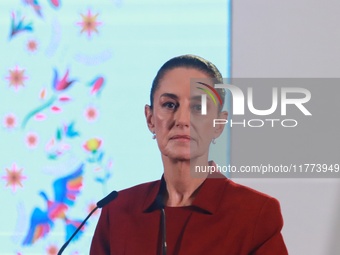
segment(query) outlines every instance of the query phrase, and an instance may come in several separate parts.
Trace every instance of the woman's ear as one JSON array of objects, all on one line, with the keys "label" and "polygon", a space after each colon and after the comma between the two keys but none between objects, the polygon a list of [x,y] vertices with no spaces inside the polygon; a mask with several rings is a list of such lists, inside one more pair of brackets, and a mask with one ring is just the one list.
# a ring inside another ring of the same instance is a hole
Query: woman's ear
[{"label": "woman's ear", "polygon": [[153,111],[151,107],[152,106],[146,105],[145,104],[145,108],[144,111],[147,124],[148,127],[151,132],[153,133],[155,132],[154,127],[153,115]]},{"label": "woman's ear", "polygon": [[[214,132],[215,134],[215,138],[218,138],[222,133],[224,129],[225,125],[226,124],[220,124],[216,125]],[[221,111],[223,112],[219,113],[218,118],[220,119],[227,120],[228,118],[228,112],[226,111]]]}]

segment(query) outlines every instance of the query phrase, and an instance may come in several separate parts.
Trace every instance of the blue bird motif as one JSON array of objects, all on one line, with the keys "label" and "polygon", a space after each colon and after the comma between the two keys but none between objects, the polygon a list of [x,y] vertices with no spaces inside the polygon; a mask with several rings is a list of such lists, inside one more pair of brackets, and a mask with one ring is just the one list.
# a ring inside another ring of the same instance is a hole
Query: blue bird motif
[{"label": "blue bird motif", "polygon": [[31,245],[39,239],[43,238],[50,232],[54,225],[54,222],[58,219],[63,219],[66,225],[66,240],[70,237],[74,229],[78,227],[82,222],[79,220],[71,220],[66,217],[66,214],[69,207],[74,205],[77,196],[80,192],[80,188],[82,187],[83,173],[84,164],[81,164],[74,172],[64,177],[57,179],[53,184],[54,194],[55,196],[54,201],[50,200],[45,192],[42,191],[38,194],[43,197],[47,204],[47,209],[48,210],[44,211],[39,208],[35,208],[31,216],[30,225],[28,232],[23,242],[23,245]]}]

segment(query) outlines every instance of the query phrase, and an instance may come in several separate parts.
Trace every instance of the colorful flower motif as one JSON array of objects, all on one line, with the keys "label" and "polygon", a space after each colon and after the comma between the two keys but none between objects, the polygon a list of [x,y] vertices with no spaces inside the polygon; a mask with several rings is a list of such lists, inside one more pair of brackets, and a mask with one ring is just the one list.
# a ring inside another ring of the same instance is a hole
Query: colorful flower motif
[{"label": "colorful flower motif", "polygon": [[89,108],[86,108],[84,113],[85,117],[88,121],[95,121],[97,119],[98,115],[98,110],[95,108],[91,106],[87,107]]},{"label": "colorful flower motif", "polygon": [[61,108],[56,106],[52,106],[51,109],[52,112],[56,113],[60,113],[61,112]]},{"label": "colorful flower motif", "polygon": [[60,1],[58,0],[49,0],[49,1],[54,7],[58,8],[60,5]]},{"label": "colorful flower motif", "polygon": [[47,254],[48,255],[57,255],[57,254],[59,250],[59,248],[55,245],[49,245],[46,250]]},{"label": "colorful flower motif", "polygon": [[68,69],[61,80],[59,80],[58,76],[58,72],[55,68],[54,70],[54,78],[52,86],[55,91],[63,91],[70,87],[70,85],[76,80],[68,80],[69,71]]},{"label": "colorful flower motif", "polygon": [[100,139],[96,138],[92,138],[87,141],[86,142],[83,146],[85,150],[92,153],[96,153],[100,147],[102,142]]},{"label": "colorful flower motif", "polygon": [[24,82],[28,77],[27,78],[24,74],[25,70],[24,69],[20,69],[16,66],[14,69],[10,70],[9,71],[9,76],[6,77],[6,78],[9,82],[9,84],[10,86],[14,86],[16,90],[17,90],[19,86],[24,86]]},{"label": "colorful flower motif", "polygon": [[[57,94],[53,94],[49,100],[44,103],[27,114],[23,120],[21,127],[24,129],[28,122],[33,116],[37,116],[39,114],[44,110],[50,106],[52,111],[57,113],[61,111],[61,109],[57,106],[52,105],[58,100],[63,101],[58,98]],[[70,85],[75,81],[73,80],[68,80],[69,70],[67,70],[65,74],[61,80],[59,80],[57,70],[54,69],[54,77],[53,81],[52,88],[57,92],[63,91],[70,87]],[[46,92],[42,92],[41,91],[41,96],[42,94]],[[43,94],[43,98],[44,97],[46,96]]]},{"label": "colorful flower motif", "polygon": [[56,132],[55,137],[50,140],[46,145],[45,149],[47,153],[47,157],[54,160],[63,155],[69,150],[71,149],[71,146],[65,142],[66,138],[68,138],[72,139],[78,136],[79,136],[79,132],[74,128],[75,123],[71,122],[69,125],[65,124],[61,127],[57,128]]},{"label": "colorful flower motif", "polygon": [[92,87],[91,92],[90,92],[92,95],[99,94],[103,88],[104,84],[104,78],[100,76],[99,76],[94,79],[94,80],[90,82],[90,86]]},{"label": "colorful flower motif", "polygon": [[14,12],[12,12],[11,27],[10,39],[12,38],[16,35],[25,31],[30,32],[34,31],[33,30],[32,23],[24,24],[24,17],[18,17],[18,20]]},{"label": "colorful flower motif", "polygon": [[76,123],[72,122],[70,124],[66,125],[63,126],[63,131],[66,136],[66,137],[71,138],[73,138],[79,136],[79,132],[74,129],[74,124]]},{"label": "colorful flower motif", "polygon": [[47,153],[47,157],[52,160],[54,160],[63,155],[69,150],[70,150],[71,146],[58,140],[56,141],[53,137],[46,145],[45,149]]},{"label": "colorful flower motif", "polygon": [[3,121],[3,125],[6,127],[4,128],[11,129],[15,128],[16,124],[17,120],[16,122],[16,118],[13,114],[9,114],[5,116]]},{"label": "colorful flower motif", "polygon": [[7,181],[6,186],[6,187],[11,186],[14,192],[16,191],[16,187],[18,186],[23,187],[22,182],[23,180],[27,178],[26,176],[22,175],[22,173],[23,169],[18,169],[16,164],[14,162],[9,170],[7,167],[6,170],[7,174],[1,178]]},{"label": "colorful flower motif", "polygon": [[71,98],[67,96],[60,96],[59,99],[60,102],[67,102],[71,100]]},{"label": "colorful flower motif", "polygon": [[52,106],[52,105],[57,99],[58,98],[54,95],[52,95],[52,97],[46,102],[40,106],[36,108],[27,114],[23,120],[21,126],[22,128],[26,128],[25,127],[30,119],[33,117],[34,117],[38,120],[43,120],[45,119],[45,115],[40,112],[42,111],[48,107]]},{"label": "colorful flower motif", "polygon": [[35,118],[35,120],[40,121],[42,121],[46,119],[46,116],[43,114],[39,113],[34,116]]},{"label": "colorful flower motif", "polygon": [[37,147],[38,141],[38,135],[34,133],[28,133],[26,136],[26,144],[29,148],[33,148],[32,149]]},{"label": "colorful flower motif", "polygon": [[26,43],[27,50],[31,52],[35,52],[37,49],[38,45],[36,41],[34,40],[28,40],[27,45]]},{"label": "colorful flower motif", "polygon": [[42,17],[41,8],[41,4],[40,6],[37,0],[23,0],[24,3],[31,6],[34,10],[37,15],[41,17]]},{"label": "colorful flower motif", "polygon": [[103,23],[97,21],[98,13],[94,15],[91,12],[89,9],[87,15],[81,14],[80,14],[82,17],[82,21],[76,24],[82,27],[81,33],[86,32],[87,32],[88,37],[91,37],[92,33],[94,32],[98,33],[97,27]]},{"label": "colorful flower motif", "polygon": [[46,96],[46,88],[43,88],[40,93],[39,96],[40,99],[44,100]]},{"label": "colorful flower motif", "polygon": [[53,138],[46,144],[45,149],[47,151],[53,150],[51,149],[55,146],[55,142],[56,143],[54,138]]},{"label": "colorful flower motif", "polygon": [[96,159],[92,159],[94,160],[91,162],[96,162],[99,164],[99,168],[94,169],[94,171],[97,171],[99,175],[94,178],[94,180],[102,185],[103,193],[103,194],[107,194],[108,187],[107,183],[108,181],[112,176],[111,170],[113,163],[112,159],[110,159],[108,160],[106,165],[104,166],[103,162],[104,153],[102,152],[100,156]]}]

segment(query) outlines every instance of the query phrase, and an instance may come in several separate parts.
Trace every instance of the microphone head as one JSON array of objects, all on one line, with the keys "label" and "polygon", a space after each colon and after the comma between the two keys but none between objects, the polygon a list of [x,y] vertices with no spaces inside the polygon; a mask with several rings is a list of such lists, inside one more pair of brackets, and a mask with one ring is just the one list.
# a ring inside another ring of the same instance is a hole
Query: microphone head
[{"label": "microphone head", "polygon": [[97,203],[97,207],[100,208],[104,207],[106,205],[112,201],[118,196],[118,192],[117,191],[113,191],[105,197],[99,201]]}]

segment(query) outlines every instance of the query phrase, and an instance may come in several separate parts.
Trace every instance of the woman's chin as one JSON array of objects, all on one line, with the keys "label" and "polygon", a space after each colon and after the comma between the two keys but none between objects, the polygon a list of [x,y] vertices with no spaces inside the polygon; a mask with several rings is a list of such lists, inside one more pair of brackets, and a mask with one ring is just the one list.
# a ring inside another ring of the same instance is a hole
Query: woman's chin
[{"label": "woman's chin", "polygon": [[165,151],[164,155],[168,157],[168,158],[172,160],[185,161],[189,161],[191,158],[190,147],[188,148],[173,148],[169,150]]},{"label": "woman's chin", "polygon": [[190,152],[190,150],[178,150],[176,151],[167,153],[166,156],[173,161],[188,161],[195,162],[195,159],[200,158],[200,156],[199,154],[194,152]]},{"label": "woman's chin", "polygon": [[164,152],[162,154],[169,158],[169,159],[177,161],[195,161],[195,159],[200,158],[204,153],[205,152],[201,150],[195,146],[187,144],[183,144],[179,145],[177,143],[174,147],[174,145],[168,146],[162,150],[160,151]]}]

